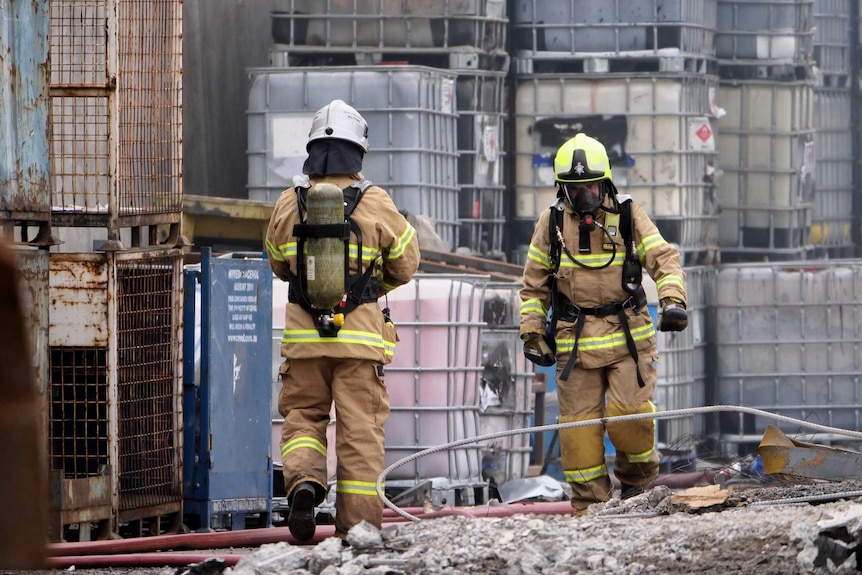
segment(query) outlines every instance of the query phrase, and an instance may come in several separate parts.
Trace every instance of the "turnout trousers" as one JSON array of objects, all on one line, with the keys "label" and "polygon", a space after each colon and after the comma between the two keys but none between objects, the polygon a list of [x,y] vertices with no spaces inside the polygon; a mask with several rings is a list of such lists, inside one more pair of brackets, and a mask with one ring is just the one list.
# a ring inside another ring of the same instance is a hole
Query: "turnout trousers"
[{"label": "turnout trousers", "polygon": [[[659,458],[655,448],[655,419],[648,418],[631,421],[577,427],[560,430],[561,459],[566,480],[573,489],[572,506],[576,512],[583,511],[591,504],[611,500],[613,489],[605,456],[604,436],[606,431],[616,451],[613,467],[614,474],[620,482],[635,486],[645,485],[658,476]],[[635,373],[636,366],[631,357],[625,357],[614,363],[600,368],[585,369],[576,364],[566,381],[560,381],[559,375],[568,357],[561,357],[557,364],[560,423],[574,422],[613,416],[655,412],[654,396],[657,377],[655,353],[640,353],[639,360],[641,375],[645,385],[640,387]]]},{"label": "turnout trousers", "polygon": [[381,364],[374,361],[338,358],[311,358],[306,359],[288,359],[281,366],[282,389],[279,398],[279,411],[284,418],[280,441],[285,487],[288,494],[301,482],[311,482],[317,486],[318,505],[324,500],[328,487],[326,461],[327,450],[334,447],[327,445],[326,433],[333,401],[335,406],[335,448],[337,456],[335,533],[343,537],[351,527],[364,520],[379,528],[382,524],[383,504],[376,492],[376,482],[385,465],[384,425],[391,409]]}]

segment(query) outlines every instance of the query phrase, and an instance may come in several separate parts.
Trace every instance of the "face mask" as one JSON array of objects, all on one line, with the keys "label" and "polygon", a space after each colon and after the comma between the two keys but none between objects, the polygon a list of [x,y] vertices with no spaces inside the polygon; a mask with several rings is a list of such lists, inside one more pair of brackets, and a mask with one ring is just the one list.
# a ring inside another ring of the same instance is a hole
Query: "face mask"
[{"label": "face mask", "polygon": [[587,184],[574,184],[570,183],[566,185],[566,195],[573,208],[580,214],[592,214],[601,206],[604,198],[604,187],[597,183]]}]

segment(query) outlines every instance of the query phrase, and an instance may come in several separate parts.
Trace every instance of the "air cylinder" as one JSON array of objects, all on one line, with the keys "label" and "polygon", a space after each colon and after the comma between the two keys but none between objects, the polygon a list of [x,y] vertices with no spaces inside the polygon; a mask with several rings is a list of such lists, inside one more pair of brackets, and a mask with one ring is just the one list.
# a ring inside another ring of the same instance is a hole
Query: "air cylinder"
[{"label": "air cylinder", "polygon": [[[306,271],[307,291],[310,302],[317,309],[333,309],[340,303],[345,291],[344,279],[345,275],[345,241],[338,237],[321,237],[307,239]],[[307,223],[311,225],[322,225],[341,224],[345,222],[343,192],[339,187],[329,183],[318,183],[309,190],[307,200]]]}]

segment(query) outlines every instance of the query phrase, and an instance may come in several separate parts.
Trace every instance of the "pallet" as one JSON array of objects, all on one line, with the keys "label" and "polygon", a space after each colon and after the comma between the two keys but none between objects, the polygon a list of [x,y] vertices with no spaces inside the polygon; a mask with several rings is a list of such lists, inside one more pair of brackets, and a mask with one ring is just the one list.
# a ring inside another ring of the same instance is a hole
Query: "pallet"
[{"label": "pallet", "polygon": [[474,70],[508,72],[509,66],[509,55],[500,51],[487,52],[469,47],[450,48],[445,50],[431,49],[411,51],[401,50],[380,50],[360,47],[353,51],[315,47],[276,46],[270,52],[270,67],[279,68],[345,66],[364,66],[394,64],[424,66],[448,70]]},{"label": "pallet", "polygon": [[717,71],[714,59],[708,56],[677,53],[665,53],[649,50],[639,51],[603,53],[524,52],[518,52],[511,64],[517,74],[544,74],[548,73],[559,74],[628,74],[670,72],[674,73],[685,72],[715,75]]},{"label": "pallet", "polygon": [[718,60],[718,75],[721,80],[767,80],[783,82],[802,81],[815,79],[814,70],[810,63],[757,60],[748,60],[744,61],[736,60],[728,61]]},{"label": "pallet", "polygon": [[815,87],[818,88],[841,89],[850,89],[852,77],[848,73],[844,72],[824,71],[818,70],[815,77],[816,82]]}]

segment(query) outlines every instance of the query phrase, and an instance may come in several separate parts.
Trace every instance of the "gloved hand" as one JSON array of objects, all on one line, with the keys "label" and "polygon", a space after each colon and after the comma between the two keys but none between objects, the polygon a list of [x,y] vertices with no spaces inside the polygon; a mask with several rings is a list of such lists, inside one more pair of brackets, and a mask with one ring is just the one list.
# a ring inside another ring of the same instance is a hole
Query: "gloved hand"
[{"label": "gloved hand", "polygon": [[685,304],[678,299],[667,297],[660,300],[661,310],[658,320],[658,329],[663,332],[670,331],[681,331],[687,328],[688,322],[687,314]]},{"label": "gloved hand", "polygon": [[545,340],[543,334],[533,333],[528,333],[521,336],[524,343],[524,354],[526,358],[535,364],[546,367],[553,365],[556,361],[555,355],[551,348]]}]

